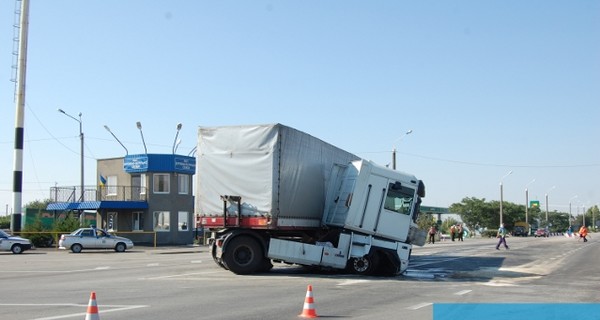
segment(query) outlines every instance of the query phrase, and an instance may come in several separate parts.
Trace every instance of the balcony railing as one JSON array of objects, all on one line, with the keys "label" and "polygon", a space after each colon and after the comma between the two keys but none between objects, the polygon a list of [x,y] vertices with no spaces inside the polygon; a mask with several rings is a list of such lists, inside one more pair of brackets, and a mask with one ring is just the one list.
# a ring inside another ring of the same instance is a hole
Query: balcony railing
[{"label": "balcony railing", "polygon": [[[84,192],[84,197],[83,201],[147,201],[147,191],[145,187],[119,186],[102,186],[97,188],[89,187],[85,187]],[[74,187],[50,187],[50,199],[54,202],[82,202],[80,187],[72,186]]]}]

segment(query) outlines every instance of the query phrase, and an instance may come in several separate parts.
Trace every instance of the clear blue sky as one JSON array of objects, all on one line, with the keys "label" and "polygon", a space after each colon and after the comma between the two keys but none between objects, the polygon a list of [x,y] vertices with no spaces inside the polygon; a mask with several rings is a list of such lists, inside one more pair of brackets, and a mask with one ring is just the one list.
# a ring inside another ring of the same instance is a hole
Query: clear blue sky
[{"label": "clear blue sky", "polygon": [[[178,152],[186,155],[195,146],[198,126],[280,123],[299,129],[353,153],[384,165],[391,162],[393,147],[398,148],[398,168],[424,180],[428,191],[423,205],[446,206],[468,197],[500,200],[499,182],[510,170],[514,172],[503,180],[505,201],[525,204],[525,188],[529,183],[530,197],[545,203],[544,194],[549,193],[549,210],[568,211],[570,199],[574,208],[600,203],[600,1],[253,1],[31,0],[25,117],[24,178],[23,203],[48,198],[50,186],[79,186],[79,123],[56,111],[58,107],[75,116],[81,111],[85,138],[85,185],[97,185],[96,159],[124,156],[124,150],[103,127],[107,124],[133,154],[144,152],[136,121],[141,121],[149,153],[171,153],[178,122],[183,124]],[[14,0],[0,1],[0,133],[0,213],[12,212],[12,183],[15,116],[14,87],[12,83]]]}]

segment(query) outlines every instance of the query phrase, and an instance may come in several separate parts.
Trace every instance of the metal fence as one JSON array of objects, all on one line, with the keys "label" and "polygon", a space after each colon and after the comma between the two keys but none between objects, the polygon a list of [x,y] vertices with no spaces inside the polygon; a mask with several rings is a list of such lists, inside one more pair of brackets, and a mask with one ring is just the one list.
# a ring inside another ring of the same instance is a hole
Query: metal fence
[{"label": "metal fence", "polygon": [[94,201],[146,201],[147,197],[147,191],[145,187],[119,186],[102,186],[97,188],[93,187],[85,187],[83,194],[84,200],[81,199],[81,188],[76,186],[71,187],[50,187],[50,200],[54,202],[71,202]]}]

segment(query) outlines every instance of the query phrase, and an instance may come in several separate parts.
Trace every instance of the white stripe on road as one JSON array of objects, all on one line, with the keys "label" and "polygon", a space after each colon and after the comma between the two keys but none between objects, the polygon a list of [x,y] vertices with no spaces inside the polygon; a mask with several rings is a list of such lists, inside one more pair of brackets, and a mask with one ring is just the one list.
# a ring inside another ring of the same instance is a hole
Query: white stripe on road
[{"label": "white stripe on road", "polygon": [[[101,314],[112,312],[129,310],[141,308],[149,307],[149,305],[102,305]],[[63,307],[79,307],[84,308],[89,305],[75,304],[0,304],[0,306],[26,307],[62,306]],[[62,319],[78,317],[82,317],[86,316],[86,312],[81,313],[75,313],[41,318],[37,318],[34,320],[47,320]],[[112,309],[105,309],[107,308],[114,308]]]},{"label": "white stripe on road", "polygon": [[422,303],[409,307],[405,308],[407,309],[412,310],[418,310],[418,309],[432,305],[434,303]]},{"label": "white stripe on road", "polygon": [[456,291],[455,295],[462,295],[472,292],[472,290],[465,290],[457,292]]}]

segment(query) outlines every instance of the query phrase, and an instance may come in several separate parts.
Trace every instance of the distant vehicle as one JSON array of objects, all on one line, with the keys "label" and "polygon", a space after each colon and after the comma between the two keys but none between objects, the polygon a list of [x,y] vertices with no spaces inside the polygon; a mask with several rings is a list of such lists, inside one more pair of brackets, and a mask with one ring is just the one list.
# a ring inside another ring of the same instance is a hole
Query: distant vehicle
[{"label": "distant vehicle", "polygon": [[0,229],[0,251],[10,251],[14,254],[19,254],[23,252],[32,248],[32,244],[31,244],[30,240],[16,236],[12,236]]},{"label": "distant vehicle", "polygon": [[549,233],[546,229],[540,228],[541,229],[537,229],[534,235],[536,237],[549,237]]},{"label": "distant vehicle", "polygon": [[130,239],[113,235],[101,229],[93,228],[80,228],[69,234],[62,234],[59,243],[59,249],[69,249],[74,253],[78,253],[85,249],[113,249],[117,252],[123,252],[128,249],[132,249],[134,245]]},{"label": "distant vehicle", "polygon": [[519,221],[520,222],[515,222],[513,232],[513,236],[523,236],[527,237],[529,234],[529,224],[525,222]]}]

